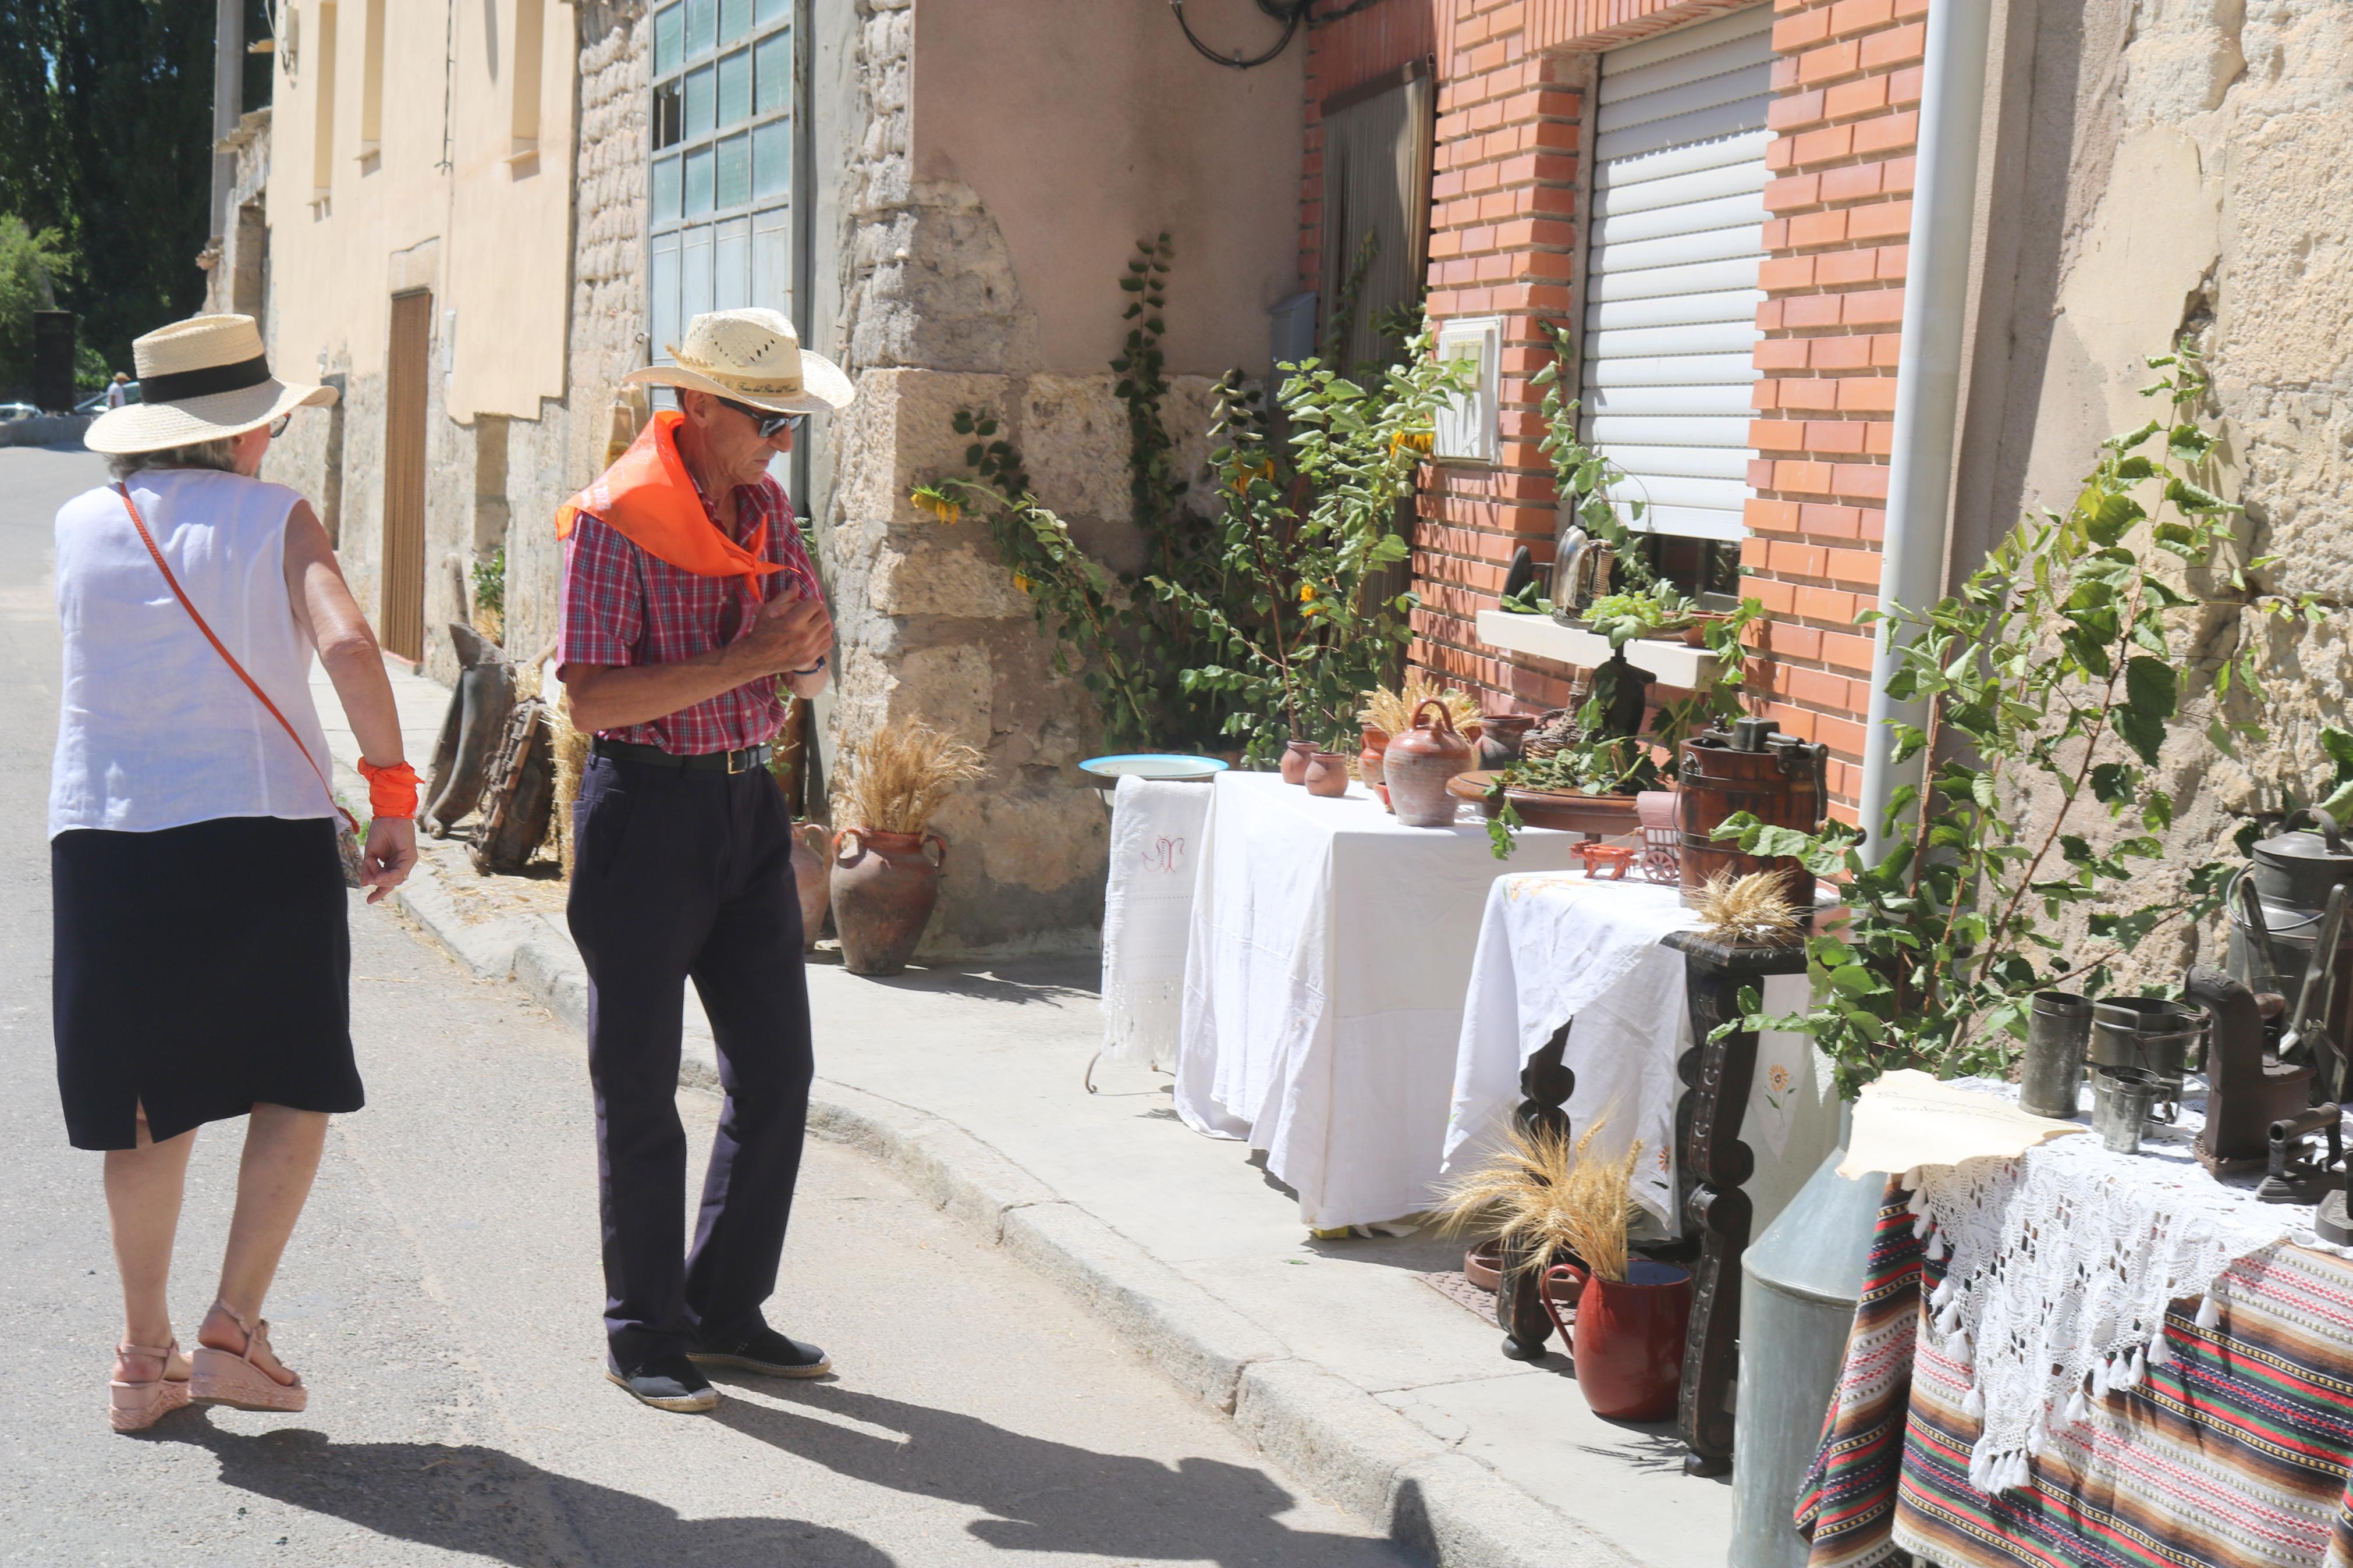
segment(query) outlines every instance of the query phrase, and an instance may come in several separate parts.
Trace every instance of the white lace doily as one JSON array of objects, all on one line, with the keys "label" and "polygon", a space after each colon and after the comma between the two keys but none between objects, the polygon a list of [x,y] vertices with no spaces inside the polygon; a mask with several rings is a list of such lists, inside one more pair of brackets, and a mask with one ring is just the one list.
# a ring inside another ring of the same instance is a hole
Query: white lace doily
[{"label": "white lace doily", "polygon": [[[1946,1278],[1930,1297],[1935,1331],[1919,1353],[1944,1355],[1974,1377],[1963,1408],[1984,1423],[1968,1466],[1971,1484],[1989,1494],[2023,1485],[2049,1432],[2087,1419],[2087,1399],[2137,1384],[2149,1363],[2168,1361],[2162,1325],[2168,1302],[2200,1297],[2199,1322],[2212,1327],[2218,1279],[2242,1258],[2284,1243],[2325,1247],[2311,1231],[2311,1206],[2260,1203],[2253,1194],[2257,1177],[2217,1180],[2198,1164],[2190,1143],[2202,1124],[2203,1089],[2194,1081],[2177,1126],[2152,1127],[2138,1156],[2110,1153],[2091,1135],[2058,1137],[2014,1159],[1983,1159],[1907,1173],[1916,1227],[1932,1262],[1947,1259]],[[2015,1098],[2014,1086],[1973,1082],[1967,1086]]]}]

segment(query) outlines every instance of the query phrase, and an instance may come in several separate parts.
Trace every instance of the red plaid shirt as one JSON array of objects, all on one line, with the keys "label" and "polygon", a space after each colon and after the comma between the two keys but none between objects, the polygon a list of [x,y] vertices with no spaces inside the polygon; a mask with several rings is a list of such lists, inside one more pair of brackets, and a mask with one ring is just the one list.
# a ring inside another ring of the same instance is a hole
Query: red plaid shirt
[{"label": "red plaid shirt", "polygon": [[[736,489],[737,542],[745,542],[765,521],[768,531],[763,558],[786,567],[750,588],[742,577],[716,578],[691,574],[651,555],[593,513],[579,511],[566,547],[558,657],[560,665],[634,666],[674,662],[707,653],[752,631],[755,604],[778,596],[797,577],[804,595],[823,600],[817,574],[801,543],[789,500],[773,477]],[[596,732],[603,738],[657,746],[677,755],[739,750],[772,740],[785,725],[786,711],[774,679],[763,678],[648,723]],[[707,498],[701,498],[715,527],[718,516]]]}]

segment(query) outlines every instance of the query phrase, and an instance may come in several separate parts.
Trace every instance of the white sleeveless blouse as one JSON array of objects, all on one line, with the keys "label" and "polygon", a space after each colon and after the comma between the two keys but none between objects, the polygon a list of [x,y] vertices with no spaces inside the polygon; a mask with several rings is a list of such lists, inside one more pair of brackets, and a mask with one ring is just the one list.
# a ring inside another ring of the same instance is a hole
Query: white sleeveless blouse
[{"label": "white sleeveless blouse", "polygon": [[[81,828],[146,832],[229,816],[322,817],[334,815],[327,792],[291,739],[203,637],[161,574],[111,485],[72,499],[57,513],[56,574],[64,656],[60,720],[50,795],[49,836]],[[286,487],[204,468],[137,472],[128,482],[148,530],[195,609],[292,725],[322,771],[332,763],[309,688],[315,647],[290,607],[284,573],[284,528],[299,493]]]}]

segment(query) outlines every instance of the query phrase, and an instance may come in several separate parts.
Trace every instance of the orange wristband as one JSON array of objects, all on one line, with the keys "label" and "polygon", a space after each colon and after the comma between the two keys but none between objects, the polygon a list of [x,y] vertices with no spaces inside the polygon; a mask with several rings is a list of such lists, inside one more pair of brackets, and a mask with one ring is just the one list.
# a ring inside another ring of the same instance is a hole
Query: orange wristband
[{"label": "orange wristband", "polygon": [[369,784],[371,816],[406,819],[414,819],[418,805],[419,779],[412,765],[405,761],[388,767],[377,767],[363,758],[357,763],[358,770]]}]

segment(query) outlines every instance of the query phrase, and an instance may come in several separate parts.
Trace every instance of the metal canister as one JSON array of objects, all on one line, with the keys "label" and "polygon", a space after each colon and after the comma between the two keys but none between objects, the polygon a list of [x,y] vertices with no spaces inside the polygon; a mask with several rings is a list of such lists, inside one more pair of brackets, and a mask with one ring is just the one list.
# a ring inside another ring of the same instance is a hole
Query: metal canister
[{"label": "metal canister", "polygon": [[[2353,882],[2353,847],[2329,814],[2316,809],[2287,817],[2284,831],[2254,844],[2251,862],[2240,874],[2249,885],[2254,907],[2237,885],[2228,899],[2227,967],[2254,992],[2284,994],[2292,1004],[2312,959],[2328,892],[2338,882]],[[2341,1055],[2353,1056],[2353,986],[2338,985],[2327,1018],[2327,1032]],[[2348,924],[2338,943],[2338,973],[2353,970],[2353,924]],[[2295,824],[2307,815],[2316,826],[2296,831]]]},{"label": "metal canister", "polygon": [[2178,1113],[2184,1077],[2191,1054],[2205,1037],[2206,1019],[2202,1010],[2184,1004],[2142,997],[2113,997],[2094,1003],[2089,1051],[2090,1061],[2098,1068],[2138,1069],[2154,1075],[2161,1083],[2159,1121],[2172,1121]]},{"label": "metal canister", "polygon": [[2077,994],[2048,989],[2034,994],[2021,1067],[2021,1107],[2033,1115],[2069,1120],[2078,1114],[2078,1090],[2084,1072],[2093,1020],[2093,1003]]},{"label": "metal canister", "polygon": [[2094,1129],[2107,1151],[2128,1154],[2137,1153],[2155,1104],[2167,1090],[2156,1075],[2131,1068],[2102,1068],[2094,1072]]}]

